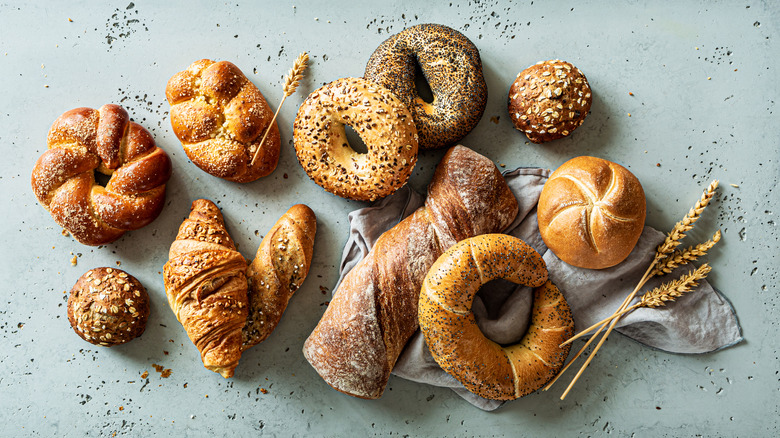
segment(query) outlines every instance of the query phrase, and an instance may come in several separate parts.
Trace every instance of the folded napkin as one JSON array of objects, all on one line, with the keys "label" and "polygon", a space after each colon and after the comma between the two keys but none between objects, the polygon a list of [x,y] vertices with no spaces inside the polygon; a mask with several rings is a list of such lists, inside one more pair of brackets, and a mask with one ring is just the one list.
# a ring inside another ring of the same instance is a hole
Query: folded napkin
[{"label": "folded napkin", "polygon": [[[540,253],[547,264],[550,280],[558,286],[571,308],[577,332],[611,315],[631,292],[651,262],[656,248],[665,238],[665,234],[646,226],[636,247],[626,260],[614,267],[601,270],[582,269],[566,264],[547,249],[539,233],[536,214],[536,206],[543,186],[550,174],[549,170],[537,168],[520,168],[503,174],[519,203],[517,219],[503,232],[522,239]],[[648,346],[674,353],[705,353],[736,344],[742,340],[741,330],[733,309],[729,302],[706,281],[702,281],[697,289],[684,295],[666,306],[654,309],[640,308],[624,316],[615,327],[617,331]],[[474,301],[472,309],[479,327],[488,338],[500,344],[512,344],[523,338],[529,324],[532,302],[532,289],[503,280],[495,280],[483,286]],[[370,207],[353,211],[349,215],[350,234],[342,256],[339,282],[370,250],[380,235],[424,204],[424,198],[407,186]],[[450,388],[469,402],[484,410],[494,410],[504,402],[485,399],[468,391],[455,379],[440,368],[430,354],[422,333],[418,330],[408,342],[392,373],[409,380]],[[673,279],[693,268],[688,264],[667,275],[650,280],[641,293]]]}]

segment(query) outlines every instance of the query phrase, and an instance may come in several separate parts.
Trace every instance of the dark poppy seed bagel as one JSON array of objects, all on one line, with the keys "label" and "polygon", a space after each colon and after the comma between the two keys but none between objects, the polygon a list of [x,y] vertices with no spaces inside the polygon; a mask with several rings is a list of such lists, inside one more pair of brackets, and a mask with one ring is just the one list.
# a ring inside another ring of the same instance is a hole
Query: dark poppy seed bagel
[{"label": "dark poppy seed bagel", "polygon": [[[433,149],[452,145],[464,137],[475,127],[481,118],[487,104],[487,87],[484,79],[479,51],[471,41],[458,31],[439,24],[421,24],[407,29],[387,39],[372,54],[366,66],[365,77],[389,89],[411,109],[420,137],[420,149]],[[418,95],[415,85],[415,70],[418,63],[433,95],[433,103],[427,103]]]},{"label": "dark poppy seed bagel", "polygon": [[[309,95],[300,108],[294,123],[294,144],[298,160],[311,179],[328,191],[344,198],[371,201],[389,195],[406,183],[417,160],[418,146],[418,135],[411,114],[404,104],[387,89],[361,78],[346,78],[337,80],[318,89]],[[360,154],[349,146],[344,128],[345,124],[351,126],[367,146],[367,153]]]},{"label": "dark poppy seed bagel", "polygon": [[[512,400],[528,394],[540,388],[554,377],[563,365],[570,348],[569,344],[563,347],[558,346],[573,335],[573,321],[568,304],[558,289],[549,280],[546,266],[540,254],[520,239],[502,234],[487,234],[463,240],[446,251],[432,266],[423,282],[419,304],[419,324],[432,355],[442,369],[454,377],[470,391],[484,398],[496,400]],[[483,284],[499,278],[535,288],[531,320],[527,333],[516,345],[502,346],[486,338],[479,329],[471,308],[475,295]]]},{"label": "dark poppy seed bagel", "polygon": [[80,277],[71,290],[67,305],[67,315],[73,330],[83,339],[93,344],[108,347],[128,342],[142,334],[145,330],[150,310],[149,297],[143,285],[134,277],[119,269],[103,267],[90,270]]},{"label": "dark poppy seed bagel", "polygon": [[510,118],[516,129],[523,131],[532,143],[542,143],[568,136],[571,132],[582,124],[591,107],[592,95],[588,81],[578,68],[567,62],[559,60],[550,60],[535,64],[519,73],[509,90],[508,109]]}]

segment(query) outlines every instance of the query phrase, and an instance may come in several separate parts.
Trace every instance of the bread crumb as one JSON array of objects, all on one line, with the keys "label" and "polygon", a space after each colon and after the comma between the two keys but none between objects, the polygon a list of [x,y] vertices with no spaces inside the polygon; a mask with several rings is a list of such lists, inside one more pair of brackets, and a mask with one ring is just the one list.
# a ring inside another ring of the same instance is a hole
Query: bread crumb
[{"label": "bread crumb", "polygon": [[72,22],[74,21],[70,18],[68,18],[69,23],[70,22]]},{"label": "bread crumb", "polygon": [[632,92],[627,93],[631,96],[634,96],[634,93]]},{"label": "bread crumb", "polygon": [[739,185],[735,184],[731,183],[733,184],[730,184],[732,187],[739,188]]},{"label": "bread crumb", "polygon": [[77,266],[78,259],[77,256],[74,255],[71,260],[71,265],[73,266]]},{"label": "bread crumb", "polygon": [[631,113],[628,113],[628,117],[631,117]]}]

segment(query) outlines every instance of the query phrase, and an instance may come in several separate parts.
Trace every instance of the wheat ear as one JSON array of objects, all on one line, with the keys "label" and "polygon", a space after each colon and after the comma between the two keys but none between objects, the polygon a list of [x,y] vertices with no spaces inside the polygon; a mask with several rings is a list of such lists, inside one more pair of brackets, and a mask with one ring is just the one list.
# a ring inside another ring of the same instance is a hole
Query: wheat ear
[{"label": "wheat ear", "polygon": [[295,93],[300,81],[303,77],[303,74],[307,67],[309,58],[307,52],[303,52],[296,59],[293,66],[285,78],[285,82],[283,86],[283,97],[278,106],[254,154],[249,167],[253,166],[257,158],[265,140],[273,126],[285,99]]},{"label": "wheat ear", "polygon": [[651,274],[651,276],[658,276],[670,273],[676,268],[696,260],[700,257],[706,255],[707,251],[713,247],[721,238],[720,230],[715,233],[711,239],[703,243],[688,248],[684,250],[676,250],[659,262]]},{"label": "wheat ear", "polygon": [[[713,197],[720,181],[714,180],[707,188],[694,206],[682,220],[678,222],[662,244],[657,247],[656,253],[650,265],[631,294],[625,298],[622,304],[610,319],[609,325],[598,343],[560,398],[562,401],[587,367],[612,331],[629,304],[651,276],[651,274],[660,261],[674,252],[687,231],[691,230]],[[587,346],[601,331],[608,323],[603,322],[590,340],[576,355],[575,359],[582,353]],[[589,331],[591,327],[564,343],[565,344]],[[558,375],[568,368],[567,366]]]}]

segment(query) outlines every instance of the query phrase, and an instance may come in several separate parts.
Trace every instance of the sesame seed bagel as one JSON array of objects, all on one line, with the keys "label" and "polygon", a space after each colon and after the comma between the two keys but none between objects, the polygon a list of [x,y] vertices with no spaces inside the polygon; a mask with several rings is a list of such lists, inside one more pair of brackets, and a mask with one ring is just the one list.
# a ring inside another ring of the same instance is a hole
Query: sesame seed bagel
[{"label": "sesame seed bagel", "polygon": [[[487,104],[487,86],[484,79],[479,51],[469,39],[459,32],[446,26],[435,24],[421,24],[407,29],[384,41],[371,56],[366,66],[365,77],[388,88],[411,109],[420,137],[420,149],[433,149],[452,145],[468,134],[477,124],[481,118]],[[427,103],[419,96],[415,84],[415,70],[418,63],[433,95],[433,102]]]},{"label": "sesame seed bagel", "polygon": [[[343,78],[321,87],[310,94],[300,107],[294,123],[294,144],[298,160],[310,178],[329,192],[348,199],[372,201],[390,194],[406,183],[416,162],[418,150],[418,135],[411,114],[404,104],[387,89],[361,78]],[[368,149],[367,153],[358,153],[349,145],[343,125],[349,125],[358,133]]]},{"label": "sesame seed bagel", "polygon": [[567,62],[559,60],[550,60],[538,63],[520,72],[509,90],[508,111],[515,128],[525,133],[529,140],[534,143],[542,143],[565,137],[582,124],[591,107],[592,95],[588,80],[578,68]]},{"label": "sesame seed bagel", "polygon": [[[557,288],[549,281],[545,263],[540,255],[522,240],[504,234],[487,234],[463,240],[448,250],[434,263],[423,282],[419,304],[419,323],[431,354],[442,369],[453,376],[470,391],[484,398],[496,400],[512,400],[528,394],[540,388],[557,374],[569,352],[570,346],[558,347],[573,334],[573,322],[569,306]],[[483,284],[499,278],[535,288],[531,322],[527,332],[521,341],[514,345],[502,346],[486,338],[479,329],[471,308],[475,295]]]}]

